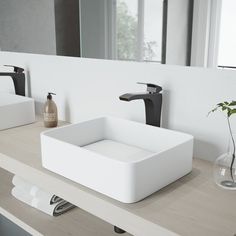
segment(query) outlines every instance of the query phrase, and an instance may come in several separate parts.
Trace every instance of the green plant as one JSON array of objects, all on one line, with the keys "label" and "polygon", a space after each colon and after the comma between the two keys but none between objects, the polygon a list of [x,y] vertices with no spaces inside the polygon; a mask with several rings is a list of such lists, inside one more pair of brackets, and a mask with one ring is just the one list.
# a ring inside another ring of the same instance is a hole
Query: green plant
[{"label": "green plant", "polygon": [[230,121],[230,117],[234,114],[236,114],[236,101],[232,101],[230,102],[224,101],[226,102],[218,103],[215,108],[210,111],[209,114],[219,110],[225,113],[226,113],[227,121],[228,126],[231,140],[232,140],[233,148],[232,158],[230,166],[230,172],[232,180],[234,183],[233,172],[233,167],[235,159],[235,155],[236,149],[235,141],[233,135]]}]

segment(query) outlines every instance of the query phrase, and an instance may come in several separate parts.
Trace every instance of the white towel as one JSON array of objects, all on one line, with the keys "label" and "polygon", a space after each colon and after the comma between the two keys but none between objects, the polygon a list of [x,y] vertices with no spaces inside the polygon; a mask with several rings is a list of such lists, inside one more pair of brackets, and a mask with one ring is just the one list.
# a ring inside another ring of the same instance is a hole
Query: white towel
[{"label": "white towel", "polygon": [[50,204],[52,204],[58,202],[62,200],[61,198],[51,193],[48,193],[43,190],[40,188],[32,184],[20,177],[15,175],[12,180],[13,185],[17,187],[22,189],[25,193],[26,192],[33,197],[40,199],[45,202],[47,202]]},{"label": "white towel", "polygon": [[3,72],[14,72],[14,68],[12,67],[7,66],[3,65],[0,65],[0,71]]},{"label": "white towel", "polygon": [[56,203],[52,204],[51,205],[44,201],[40,199],[33,197],[26,192],[20,188],[16,187],[14,187],[11,192],[14,197],[19,200],[41,211],[49,215],[53,216],[57,216],[75,207],[75,206],[68,202],[64,200],[62,200]]}]

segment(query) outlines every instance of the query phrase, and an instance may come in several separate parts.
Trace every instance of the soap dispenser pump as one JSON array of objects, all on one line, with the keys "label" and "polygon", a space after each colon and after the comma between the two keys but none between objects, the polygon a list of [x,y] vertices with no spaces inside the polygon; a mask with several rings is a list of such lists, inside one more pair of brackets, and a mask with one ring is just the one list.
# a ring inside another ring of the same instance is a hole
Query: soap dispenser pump
[{"label": "soap dispenser pump", "polygon": [[52,99],[52,95],[57,95],[54,93],[48,92],[47,99],[47,100],[44,105],[43,115],[44,121],[44,126],[48,128],[55,127],[57,126],[58,122],[57,107],[55,103]]}]

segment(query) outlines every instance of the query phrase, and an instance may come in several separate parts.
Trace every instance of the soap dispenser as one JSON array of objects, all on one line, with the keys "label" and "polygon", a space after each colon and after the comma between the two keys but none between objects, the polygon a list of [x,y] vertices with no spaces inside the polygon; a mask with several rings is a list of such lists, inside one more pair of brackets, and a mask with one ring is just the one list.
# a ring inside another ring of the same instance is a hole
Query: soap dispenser
[{"label": "soap dispenser", "polygon": [[55,103],[52,99],[52,95],[57,95],[54,93],[49,92],[47,96],[47,100],[44,105],[43,115],[44,121],[44,126],[48,128],[55,127],[57,126],[58,122],[57,107]]}]

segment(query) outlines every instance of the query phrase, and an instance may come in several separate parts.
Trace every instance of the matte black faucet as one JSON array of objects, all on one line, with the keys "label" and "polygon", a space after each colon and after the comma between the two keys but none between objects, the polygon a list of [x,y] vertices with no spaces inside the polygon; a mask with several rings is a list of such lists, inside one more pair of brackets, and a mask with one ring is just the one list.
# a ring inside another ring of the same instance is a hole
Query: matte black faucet
[{"label": "matte black faucet", "polygon": [[143,99],[145,104],[146,120],[146,124],[154,126],[160,127],[161,114],[162,100],[162,95],[160,92],[162,91],[162,87],[159,86],[154,84],[146,83],[137,83],[139,84],[143,84],[147,85],[147,92],[143,93],[129,93],[121,95],[119,98],[124,101],[130,101],[139,99]]},{"label": "matte black faucet", "polygon": [[12,67],[14,68],[14,72],[0,72],[0,76],[10,76],[13,80],[15,90],[15,94],[18,95],[25,96],[25,78],[24,69],[16,66],[6,65],[4,66]]}]

